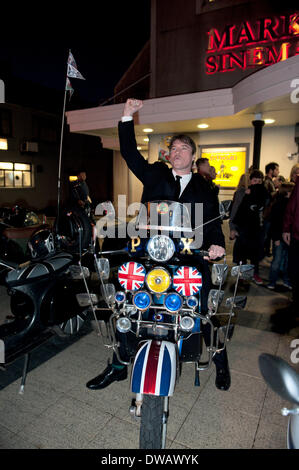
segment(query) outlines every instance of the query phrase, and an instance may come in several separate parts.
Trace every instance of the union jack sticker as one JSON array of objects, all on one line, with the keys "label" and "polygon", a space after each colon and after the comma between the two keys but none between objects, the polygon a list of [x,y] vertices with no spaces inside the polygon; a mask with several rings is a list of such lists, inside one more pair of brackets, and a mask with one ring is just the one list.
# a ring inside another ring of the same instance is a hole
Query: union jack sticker
[{"label": "union jack sticker", "polygon": [[127,291],[132,290],[137,290],[141,288],[144,284],[146,271],[144,267],[139,263],[130,261],[125,263],[119,267],[118,272],[118,279],[121,286]]},{"label": "union jack sticker", "polygon": [[189,296],[197,294],[200,290],[202,286],[202,276],[200,272],[196,268],[192,267],[184,266],[180,266],[176,271],[173,276],[173,287],[180,295],[185,296]]}]

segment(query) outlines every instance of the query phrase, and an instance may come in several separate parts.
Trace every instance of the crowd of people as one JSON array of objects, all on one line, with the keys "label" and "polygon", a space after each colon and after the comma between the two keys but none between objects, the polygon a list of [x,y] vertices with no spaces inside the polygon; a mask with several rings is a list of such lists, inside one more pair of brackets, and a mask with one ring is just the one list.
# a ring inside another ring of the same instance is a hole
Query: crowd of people
[{"label": "crowd of people", "polygon": [[[230,239],[234,241],[233,250],[233,262],[237,264],[250,262],[254,267],[254,282],[258,285],[265,285],[259,274],[259,264],[266,256],[271,263],[266,287],[270,290],[275,290],[280,279],[284,287],[292,292],[292,300],[290,306],[286,308],[292,317],[298,317],[299,307],[299,163],[295,164],[292,168],[288,179],[279,174],[279,165],[275,162],[270,162],[265,167],[265,176],[261,170],[250,167],[247,172],[240,177],[238,186],[234,194],[229,221]],[[209,165],[208,159],[201,158],[196,161],[198,172],[214,185],[215,174]]]}]

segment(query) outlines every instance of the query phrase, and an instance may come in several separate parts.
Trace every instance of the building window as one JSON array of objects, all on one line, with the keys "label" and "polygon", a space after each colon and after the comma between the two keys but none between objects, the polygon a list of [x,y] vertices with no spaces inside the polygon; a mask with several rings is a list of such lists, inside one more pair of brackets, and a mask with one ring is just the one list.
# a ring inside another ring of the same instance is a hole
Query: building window
[{"label": "building window", "polygon": [[0,188],[29,188],[33,186],[32,181],[33,181],[32,174],[32,165],[30,164],[19,163],[7,162],[0,162]]},{"label": "building window", "polygon": [[58,124],[57,120],[50,118],[46,118],[38,116],[33,116],[32,119],[33,139],[39,142],[52,143],[57,143],[59,138],[59,133]]},{"label": "building window", "polygon": [[12,135],[12,120],[11,111],[6,109],[0,109],[0,136],[3,137],[11,137]]},{"label": "building window", "polygon": [[7,139],[0,138],[0,150],[8,150],[8,146]]}]

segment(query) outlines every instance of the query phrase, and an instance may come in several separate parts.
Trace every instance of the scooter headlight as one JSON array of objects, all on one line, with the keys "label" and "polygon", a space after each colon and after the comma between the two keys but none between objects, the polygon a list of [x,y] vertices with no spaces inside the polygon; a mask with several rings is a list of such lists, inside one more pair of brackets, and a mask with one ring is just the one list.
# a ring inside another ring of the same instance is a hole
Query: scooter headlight
[{"label": "scooter headlight", "polygon": [[151,295],[146,291],[138,291],[133,297],[133,303],[137,309],[141,310],[142,311],[147,310],[151,304]]},{"label": "scooter headlight", "polygon": [[150,257],[154,260],[158,262],[164,262],[169,260],[174,254],[175,250],[175,246],[173,241],[168,236],[164,235],[156,235],[150,239],[147,245],[147,250]]},{"label": "scooter headlight", "polygon": [[181,308],[183,303],[183,299],[182,298],[179,294],[175,293],[169,293],[165,298],[164,303],[165,309],[171,313],[173,313],[178,312]]},{"label": "scooter headlight", "polygon": [[188,316],[182,316],[180,320],[180,328],[184,331],[189,331],[193,330],[195,323],[193,318]]},{"label": "scooter headlight", "polygon": [[158,268],[154,268],[150,271],[149,272],[146,277],[146,283],[151,292],[158,293],[164,293],[170,287],[171,283],[171,277],[169,273],[165,269],[161,267],[156,267]]},{"label": "scooter headlight", "polygon": [[125,317],[122,317],[117,320],[116,325],[117,330],[121,333],[127,333],[131,328],[131,322],[129,318]]}]

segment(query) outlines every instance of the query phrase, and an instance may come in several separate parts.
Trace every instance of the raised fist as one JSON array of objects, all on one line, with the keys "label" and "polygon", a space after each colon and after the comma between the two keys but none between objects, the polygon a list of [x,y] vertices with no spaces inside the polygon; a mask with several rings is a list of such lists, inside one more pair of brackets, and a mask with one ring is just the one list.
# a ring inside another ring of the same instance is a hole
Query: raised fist
[{"label": "raised fist", "polygon": [[143,102],[141,100],[133,99],[129,98],[131,99],[127,99],[124,109],[124,111],[123,115],[126,116],[131,116],[136,112],[140,110],[143,106]]}]

